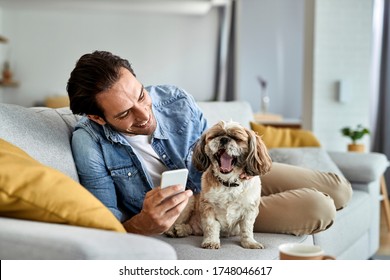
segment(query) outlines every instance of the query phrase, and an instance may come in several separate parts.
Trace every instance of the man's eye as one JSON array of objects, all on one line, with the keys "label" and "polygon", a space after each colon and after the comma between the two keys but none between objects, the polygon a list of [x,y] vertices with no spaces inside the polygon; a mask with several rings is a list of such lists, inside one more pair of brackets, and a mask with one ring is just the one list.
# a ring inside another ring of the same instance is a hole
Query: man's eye
[{"label": "man's eye", "polygon": [[144,99],[145,95],[144,91],[143,90],[139,97],[139,101],[142,101]]},{"label": "man's eye", "polygon": [[126,112],[118,117],[118,119],[121,119],[119,120],[124,119],[129,115],[129,111],[126,111]]}]

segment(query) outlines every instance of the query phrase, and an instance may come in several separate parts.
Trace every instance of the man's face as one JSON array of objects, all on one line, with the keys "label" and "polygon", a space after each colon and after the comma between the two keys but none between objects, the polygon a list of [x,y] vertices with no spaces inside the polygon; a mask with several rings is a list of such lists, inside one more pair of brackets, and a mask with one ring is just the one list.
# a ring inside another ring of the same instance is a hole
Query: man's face
[{"label": "man's face", "polygon": [[121,68],[119,80],[108,90],[100,93],[96,96],[96,100],[101,107],[104,113],[105,119],[95,115],[87,115],[90,119],[102,125],[108,123],[111,127],[119,132],[136,135],[151,135],[156,128],[156,121],[152,111],[152,101],[148,93],[130,71],[125,68]]}]

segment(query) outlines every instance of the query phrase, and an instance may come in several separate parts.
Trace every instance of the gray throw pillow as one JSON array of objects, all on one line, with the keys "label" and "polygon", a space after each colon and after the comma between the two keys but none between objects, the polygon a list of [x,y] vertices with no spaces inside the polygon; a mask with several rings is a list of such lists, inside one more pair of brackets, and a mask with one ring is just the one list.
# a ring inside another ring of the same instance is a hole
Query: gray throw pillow
[{"label": "gray throw pillow", "polygon": [[304,147],[300,148],[274,148],[269,150],[269,153],[273,161],[276,162],[294,165],[312,169],[324,172],[331,172],[343,176],[343,174],[333,161],[328,154],[323,148],[315,147]]}]

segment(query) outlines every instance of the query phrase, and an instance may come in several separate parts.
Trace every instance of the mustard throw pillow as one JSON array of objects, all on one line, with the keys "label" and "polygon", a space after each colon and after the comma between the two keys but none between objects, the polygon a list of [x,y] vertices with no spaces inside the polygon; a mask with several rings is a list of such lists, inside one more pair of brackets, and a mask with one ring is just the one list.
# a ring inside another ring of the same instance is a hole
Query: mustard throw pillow
[{"label": "mustard throw pillow", "polygon": [[251,129],[256,132],[261,136],[267,148],[288,147],[320,147],[320,143],[313,133],[307,130],[301,129],[279,128],[268,126],[263,125],[251,122]]},{"label": "mustard throw pillow", "polygon": [[126,232],[122,225],[110,211],[96,198],[77,182],[64,174],[50,167],[43,165],[29,156],[29,155],[17,147],[1,139],[0,140],[0,216],[46,222],[67,224],[122,232]]}]

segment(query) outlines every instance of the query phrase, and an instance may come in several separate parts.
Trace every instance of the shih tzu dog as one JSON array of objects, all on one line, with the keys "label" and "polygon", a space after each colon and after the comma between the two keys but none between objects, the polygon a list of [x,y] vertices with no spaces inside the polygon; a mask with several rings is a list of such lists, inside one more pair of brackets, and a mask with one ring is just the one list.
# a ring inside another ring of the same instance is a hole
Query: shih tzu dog
[{"label": "shih tzu dog", "polygon": [[220,249],[220,236],[227,236],[240,235],[241,244],[244,248],[261,249],[265,247],[253,238],[253,226],[259,211],[261,188],[260,176],[265,174],[271,169],[271,159],[261,138],[252,131],[245,128],[236,122],[227,122],[221,121],[202,134],[193,152],[193,163],[198,170],[203,172],[202,179],[202,191],[191,198],[186,208],[166,234],[172,237],[182,237],[190,235],[203,235],[203,241],[201,247],[211,249]]}]

